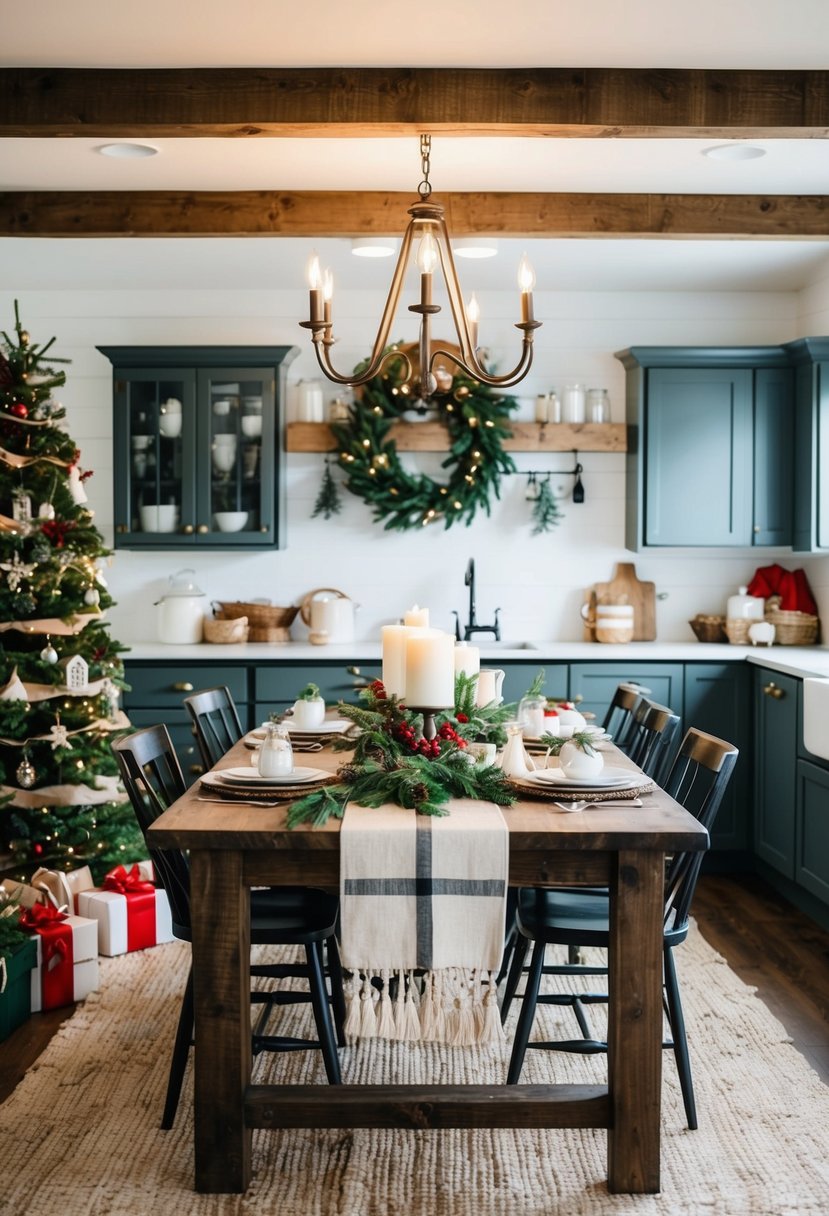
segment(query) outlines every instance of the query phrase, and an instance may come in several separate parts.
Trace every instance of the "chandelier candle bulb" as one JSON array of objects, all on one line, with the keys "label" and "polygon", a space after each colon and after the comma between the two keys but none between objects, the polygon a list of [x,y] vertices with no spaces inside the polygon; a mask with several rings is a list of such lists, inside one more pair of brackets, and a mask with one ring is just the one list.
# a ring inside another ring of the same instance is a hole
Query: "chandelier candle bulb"
[{"label": "chandelier candle bulb", "polygon": [[332,320],[333,279],[332,272],[327,268],[323,277],[323,299],[324,309],[323,318],[329,326]]},{"label": "chandelier candle bulb", "polygon": [[424,607],[420,607],[415,603],[411,608],[404,613],[403,622],[405,626],[422,627],[429,627],[429,609]]},{"label": "chandelier candle bulb", "polygon": [[323,302],[322,279],[318,255],[313,255],[308,264],[310,322],[318,322],[324,319],[323,314]]},{"label": "chandelier candle bulb", "polygon": [[412,707],[437,709],[454,705],[454,639],[450,634],[437,632],[429,634],[418,630],[411,633],[406,640],[405,694],[407,704]]},{"label": "chandelier candle bulb", "polygon": [[469,676],[478,675],[480,668],[480,651],[478,647],[470,646],[464,641],[456,641],[454,652],[454,667],[456,675],[462,672]]},{"label": "chandelier candle bulb", "polygon": [[521,293],[521,324],[528,323],[534,321],[532,293],[535,285],[535,274],[525,254],[519,263],[518,282]]},{"label": "chandelier candle bulb", "polygon": [[470,344],[473,350],[478,348],[478,338],[480,314],[480,309],[474,292],[470,298],[467,308],[467,317],[469,324],[469,330]]}]

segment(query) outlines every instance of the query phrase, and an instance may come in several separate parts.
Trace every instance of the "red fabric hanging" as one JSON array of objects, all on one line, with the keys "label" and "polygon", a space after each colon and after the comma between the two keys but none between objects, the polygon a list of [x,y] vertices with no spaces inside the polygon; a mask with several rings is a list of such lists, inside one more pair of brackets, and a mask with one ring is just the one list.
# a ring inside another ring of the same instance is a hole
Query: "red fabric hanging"
[{"label": "red fabric hanging", "polygon": [[767,567],[758,568],[748,588],[749,595],[766,599],[773,595],[780,596],[780,610],[785,611],[797,611],[817,616],[817,606],[813,596],[804,570],[788,571],[776,563]]}]

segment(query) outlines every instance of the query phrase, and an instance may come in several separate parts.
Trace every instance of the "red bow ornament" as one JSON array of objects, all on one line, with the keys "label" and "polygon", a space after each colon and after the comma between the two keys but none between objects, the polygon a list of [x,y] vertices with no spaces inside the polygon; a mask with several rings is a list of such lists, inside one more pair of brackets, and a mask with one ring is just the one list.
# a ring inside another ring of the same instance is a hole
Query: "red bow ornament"
[{"label": "red bow ornament", "polygon": [[74,970],[73,931],[71,925],[67,924],[68,916],[52,904],[36,904],[21,911],[19,923],[22,928],[37,934],[41,940],[41,988],[43,1009],[58,1008],[74,1002]]},{"label": "red bow ornament", "polygon": [[118,865],[104,877],[103,890],[125,896],[127,903],[127,950],[130,952],[157,945],[156,916],[156,889],[153,883],[143,879],[138,866],[134,864],[129,871],[122,865]]}]

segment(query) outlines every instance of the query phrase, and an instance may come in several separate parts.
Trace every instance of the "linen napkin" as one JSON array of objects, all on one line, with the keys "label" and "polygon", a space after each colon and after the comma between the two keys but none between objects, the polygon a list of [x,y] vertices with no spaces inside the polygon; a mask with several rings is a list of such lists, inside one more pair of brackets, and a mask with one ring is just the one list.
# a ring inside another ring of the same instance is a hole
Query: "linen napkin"
[{"label": "linen napkin", "polygon": [[468,799],[453,800],[449,816],[424,816],[392,804],[373,809],[350,803],[346,809],[340,835],[340,872],[342,962],[351,975],[346,984],[346,1036],[439,1041],[456,1045],[502,1041],[503,1034],[498,1013],[495,980],[503,954],[508,870],[508,828],[496,804]]}]

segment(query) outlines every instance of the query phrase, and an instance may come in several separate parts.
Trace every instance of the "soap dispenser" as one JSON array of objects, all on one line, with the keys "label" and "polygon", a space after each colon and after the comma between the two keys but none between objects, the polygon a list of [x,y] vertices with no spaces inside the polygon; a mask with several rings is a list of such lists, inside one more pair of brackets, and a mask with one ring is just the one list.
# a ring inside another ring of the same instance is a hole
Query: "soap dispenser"
[{"label": "soap dispenser", "polygon": [[755,597],[748,595],[746,586],[741,586],[737,595],[730,596],[727,601],[727,618],[745,620],[760,621],[764,620],[764,612],[765,602],[763,598]]}]

